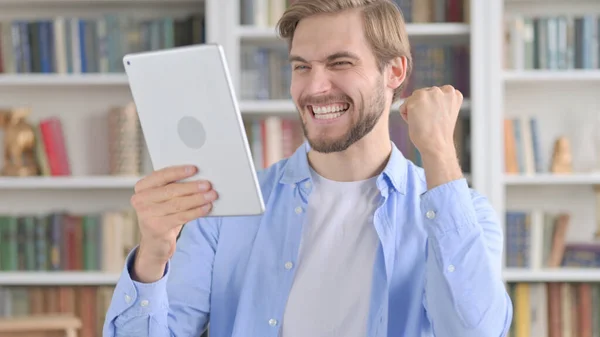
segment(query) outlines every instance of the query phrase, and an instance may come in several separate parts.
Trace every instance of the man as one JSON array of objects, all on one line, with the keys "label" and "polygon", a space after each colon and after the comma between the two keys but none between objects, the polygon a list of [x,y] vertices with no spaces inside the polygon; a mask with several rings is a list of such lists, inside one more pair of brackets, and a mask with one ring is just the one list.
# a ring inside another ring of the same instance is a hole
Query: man
[{"label": "man", "polygon": [[279,33],[288,40],[292,71],[291,94],[298,109],[308,144],[299,148],[293,156],[258,174],[267,207],[263,216],[220,218],[204,218],[218,194],[208,182],[172,183],[193,173],[193,168],[171,168],[155,172],[137,183],[132,201],[139,218],[142,235],[140,245],[130,253],[106,317],[104,336],[198,337],[210,322],[210,337],[432,336],[441,337],[505,337],[512,319],[511,303],[501,279],[502,234],[496,215],[485,199],[469,189],[460,171],[453,142],[454,128],[462,100],[462,93],[449,86],[419,89],[405,101],[400,111],[408,125],[410,137],[422,155],[423,169],[406,160],[389,139],[388,120],[391,104],[397,100],[412,63],[406,30],[399,10],[388,0],[297,0],[285,13],[278,24]]}]

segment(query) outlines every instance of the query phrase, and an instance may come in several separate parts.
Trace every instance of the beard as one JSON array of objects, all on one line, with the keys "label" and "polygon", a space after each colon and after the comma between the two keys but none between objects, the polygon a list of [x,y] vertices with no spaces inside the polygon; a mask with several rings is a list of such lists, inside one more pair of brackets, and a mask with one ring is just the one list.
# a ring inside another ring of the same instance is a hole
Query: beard
[{"label": "beard", "polygon": [[[357,115],[358,119],[354,122],[346,133],[336,139],[327,139],[318,135],[310,136],[306,126],[306,122],[302,122],[302,127],[305,138],[307,139],[311,148],[315,151],[322,153],[342,152],[371,132],[379,120],[383,113],[385,105],[383,81],[381,79],[373,89],[367,103],[365,99],[361,99],[360,106],[353,104],[350,98],[346,96],[326,97],[319,97],[318,100],[322,103],[341,100],[333,98],[339,98],[350,103],[353,111],[348,110],[344,113],[353,113]],[[305,97],[301,102],[316,102],[309,97]],[[300,104],[300,106],[306,106],[306,104]]]}]

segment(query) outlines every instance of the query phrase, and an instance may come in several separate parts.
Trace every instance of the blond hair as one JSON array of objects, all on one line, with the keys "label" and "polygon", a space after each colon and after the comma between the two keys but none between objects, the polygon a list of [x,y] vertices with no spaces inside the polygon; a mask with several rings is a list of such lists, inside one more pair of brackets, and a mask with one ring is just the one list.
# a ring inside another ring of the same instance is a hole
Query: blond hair
[{"label": "blond hair", "polygon": [[402,91],[412,71],[412,59],[410,51],[410,45],[403,15],[396,5],[388,0],[296,0],[285,12],[277,24],[277,31],[280,37],[286,39],[290,47],[292,42],[297,24],[303,19],[316,14],[332,14],[353,9],[361,9],[365,36],[378,63],[379,71],[383,71],[384,67],[393,59],[397,57],[406,57],[407,61],[406,75],[403,84],[394,91],[393,102],[400,98]]}]

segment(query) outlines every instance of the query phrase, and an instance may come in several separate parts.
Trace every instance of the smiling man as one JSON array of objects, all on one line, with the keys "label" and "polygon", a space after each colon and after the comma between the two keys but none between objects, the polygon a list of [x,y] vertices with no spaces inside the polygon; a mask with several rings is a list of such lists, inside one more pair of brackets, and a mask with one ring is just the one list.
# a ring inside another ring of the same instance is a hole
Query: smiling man
[{"label": "smiling man", "polygon": [[[483,337],[506,336],[512,319],[512,306],[501,278],[502,232],[496,215],[486,199],[470,189],[462,176],[453,142],[454,129],[463,95],[451,86],[418,89],[406,100],[399,111],[390,112],[391,105],[397,101],[412,64],[406,28],[399,10],[389,0],[298,0],[285,12],[278,25],[279,34],[288,40],[292,74],[291,93],[299,112],[307,141],[294,155],[259,173],[260,184],[266,203],[266,213],[258,217],[204,218],[218,194],[208,182],[173,183],[194,173],[194,168],[174,167],[155,172],[137,183],[132,203],[137,212],[142,238],[139,246],[129,254],[104,324],[104,336],[198,337],[210,322],[210,337],[322,337],[384,337],[388,336]],[[389,139],[389,113],[400,113],[407,123],[411,139],[422,155],[422,169],[406,159]]]}]

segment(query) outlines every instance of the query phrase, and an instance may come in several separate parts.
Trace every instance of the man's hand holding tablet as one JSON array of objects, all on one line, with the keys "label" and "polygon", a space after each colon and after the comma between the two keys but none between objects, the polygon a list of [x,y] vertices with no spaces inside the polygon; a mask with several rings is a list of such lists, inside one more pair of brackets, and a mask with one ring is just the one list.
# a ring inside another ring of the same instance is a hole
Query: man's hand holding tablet
[{"label": "man's hand holding tablet", "polygon": [[141,237],[140,243],[132,272],[134,280],[144,283],[154,282],[162,278],[167,262],[175,251],[177,238],[182,226],[188,222],[207,215],[212,210],[212,203],[219,197],[209,181],[201,180],[182,182],[178,181],[194,175],[197,169],[193,166],[174,166],[155,171],[138,182],[135,186],[135,192],[130,201],[137,214]]}]

